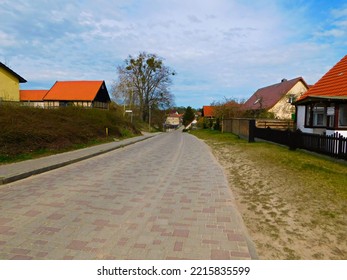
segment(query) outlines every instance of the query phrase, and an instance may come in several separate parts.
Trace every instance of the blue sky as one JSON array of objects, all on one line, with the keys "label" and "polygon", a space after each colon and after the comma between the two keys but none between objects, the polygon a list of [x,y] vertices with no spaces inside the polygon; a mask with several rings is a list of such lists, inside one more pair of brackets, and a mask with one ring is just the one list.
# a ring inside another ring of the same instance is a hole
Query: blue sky
[{"label": "blue sky", "polygon": [[77,1],[65,0],[56,1],[44,0],[0,0],[0,60],[29,81],[21,85],[21,89],[48,89],[58,80],[105,80],[109,91],[117,77],[116,67],[122,64],[129,54],[135,56],[143,51],[156,54],[163,58],[165,63],[177,72],[171,88],[177,106],[191,106],[195,108],[228,98],[247,99],[259,88],[279,82],[283,78],[289,79],[301,76],[310,84],[314,84],[322,75],[347,54],[347,2],[340,0],[166,0],[81,0]]}]

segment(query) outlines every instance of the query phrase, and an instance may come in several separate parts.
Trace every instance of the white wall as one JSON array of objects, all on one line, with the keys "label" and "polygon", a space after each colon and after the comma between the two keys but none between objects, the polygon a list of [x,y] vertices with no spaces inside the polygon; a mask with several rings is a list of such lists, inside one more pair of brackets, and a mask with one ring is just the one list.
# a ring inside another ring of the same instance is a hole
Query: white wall
[{"label": "white wall", "polygon": [[299,129],[303,132],[305,133],[322,134],[325,132],[328,135],[335,134],[333,133],[337,132],[343,136],[343,137],[347,137],[347,131],[345,130],[331,130],[323,128],[305,128],[305,106],[301,105],[303,106],[297,106],[297,129]]},{"label": "white wall", "polygon": [[337,132],[344,137],[347,137],[347,131],[345,130],[326,130],[326,134],[328,135],[335,134],[333,133]]}]

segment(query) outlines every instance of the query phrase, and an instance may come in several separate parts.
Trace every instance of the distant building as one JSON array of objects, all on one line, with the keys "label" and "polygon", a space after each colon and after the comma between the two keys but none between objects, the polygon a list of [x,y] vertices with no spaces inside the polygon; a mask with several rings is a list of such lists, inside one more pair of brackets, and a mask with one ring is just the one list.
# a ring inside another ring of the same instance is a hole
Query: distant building
[{"label": "distant building", "polygon": [[92,108],[96,108],[107,109],[111,100],[110,98],[104,81],[57,81],[44,97],[43,99],[45,108],[61,107],[65,107],[70,105],[77,106]]},{"label": "distant building", "polygon": [[307,91],[309,87],[301,76],[294,79],[288,80],[284,79],[279,83],[268,86],[257,90],[244,104],[242,108],[246,111],[255,116],[255,117],[264,112],[273,113],[274,117],[278,119],[292,119],[295,112],[295,107],[291,104]]},{"label": "distant building", "polygon": [[89,108],[96,108],[107,109],[111,100],[110,98],[104,81],[57,81],[50,90],[20,90],[20,101],[25,105],[46,108],[51,108],[71,106],[77,106]]},{"label": "distant building", "polygon": [[24,78],[19,75],[4,64],[0,62],[0,101],[18,101],[20,100],[19,93],[19,84],[27,82]]},{"label": "distant building", "polygon": [[44,103],[43,99],[46,94],[47,94],[49,90],[20,90],[20,100],[22,103],[26,103],[24,105],[32,107],[39,107],[44,108]]},{"label": "distant building", "polygon": [[165,128],[168,129],[175,129],[182,125],[182,117],[183,115],[176,112],[171,112],[166,118],[165,124]]},{"label": "distant building", "polygon": [[202,115],[202,117],[207,118],[213,118],[215,117],[215,113],[214,112],[215,106],[203,106]]}]

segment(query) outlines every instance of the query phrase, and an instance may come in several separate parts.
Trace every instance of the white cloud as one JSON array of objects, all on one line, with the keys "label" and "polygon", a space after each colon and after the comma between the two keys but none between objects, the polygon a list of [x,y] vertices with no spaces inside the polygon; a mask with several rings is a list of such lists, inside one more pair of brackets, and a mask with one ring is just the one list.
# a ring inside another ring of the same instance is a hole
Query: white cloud
[{"label": "white cloud", "polygon": [[15,38],[11,35],[1,31],[0,29],[0,47],[10,47],[15,45],[16,43],[16,42]]},{"label": "white cloud", "polygon": [[200,0],[145,0],[141,1],[129,0],[69,1],[19,0],[0,2],[0,16],[3,20],[0,33],[0,55],[16,63],[21,73],[30,81],[51,83],[59,79],[73,79],[77,78],[114,80],[116,73],[116,67],[129,55],[136,55],[141,51],[153,52],[164,58],[166,64],[178,71],[173,88],[178,105],[187,101],[187,96],[197,96],[196,107],[215,99],[210,94],[215,91],[216,96],[249,96],[259,87],[274,83],[283,77],[308,76],[311,84],[318,78],[322,71],[318,70],[329,64],[345,51],[347,10],[325,7],[331,17],[319,21],[320,25],[313,24],[308,16],[315,4],[309,1],[293,7],[290,0],[284,9],[280,1]]}]

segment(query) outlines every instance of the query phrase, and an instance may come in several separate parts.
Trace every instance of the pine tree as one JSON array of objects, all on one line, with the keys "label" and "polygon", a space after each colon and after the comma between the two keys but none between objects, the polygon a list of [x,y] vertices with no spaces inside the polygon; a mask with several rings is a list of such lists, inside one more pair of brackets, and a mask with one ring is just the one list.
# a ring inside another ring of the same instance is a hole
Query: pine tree
[{"label": "pine tree", "polygon": [[183,116],[183,125],[186,126],[192,122],[195,118],[195,115],[191,107],[189,106],[188,106]]}]

